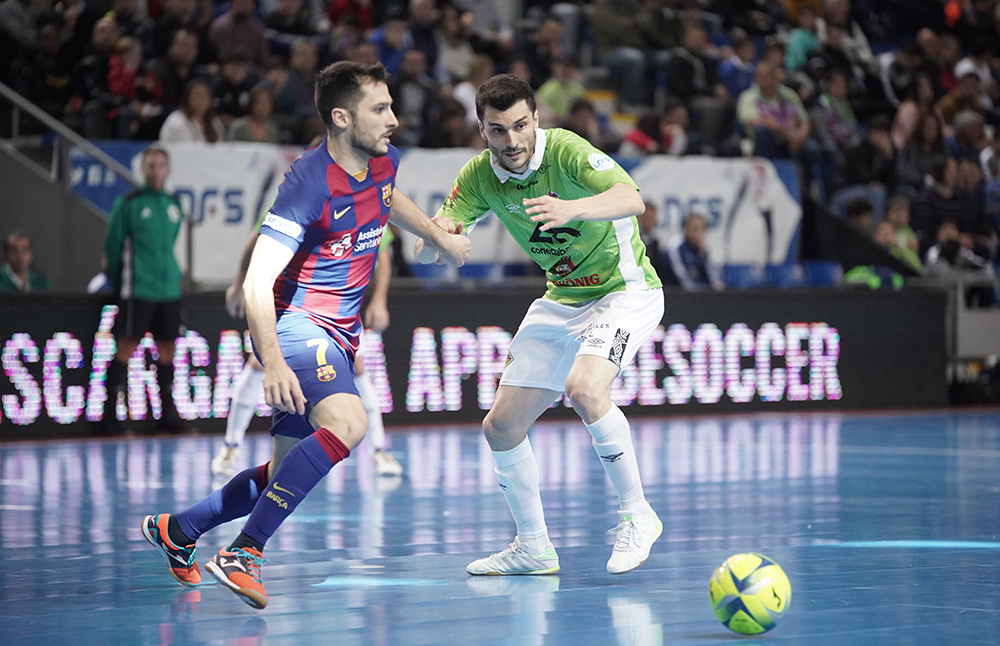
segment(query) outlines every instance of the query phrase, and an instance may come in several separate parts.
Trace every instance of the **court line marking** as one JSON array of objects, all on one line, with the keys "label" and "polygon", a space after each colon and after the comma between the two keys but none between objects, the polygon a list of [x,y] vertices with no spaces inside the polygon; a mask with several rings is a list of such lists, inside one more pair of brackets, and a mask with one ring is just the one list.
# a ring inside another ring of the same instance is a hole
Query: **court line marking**
[{"label": "court line marking", "polygon": [[838,448],[841,453],[847,453],[862,454],[866,453],[875,454],[915,455],[938,456],[971,457],[990,458],[995,459],[1000,457],[1000,450],[980,449],[925,448],[913,447],[898,447],[843,445]]},{"label": "court line marking", "polygon": [[430,586],[443,584],[443,581],[424,579],[400,579],[384,577],[350,576],[342,576],[340,577],[327,577],[323,582],[312,584],[312,587],[323,587],[340,588],[344,587],[357,588],[398,587]]},{"label": "court line marking", "polygon": [[885,540],[881,541],[848,541],[832,543],[821,543],[816,545],[822,547],[855,548],[886,548],[919,549],[1000,549],[1000,542],[950,540]]}]

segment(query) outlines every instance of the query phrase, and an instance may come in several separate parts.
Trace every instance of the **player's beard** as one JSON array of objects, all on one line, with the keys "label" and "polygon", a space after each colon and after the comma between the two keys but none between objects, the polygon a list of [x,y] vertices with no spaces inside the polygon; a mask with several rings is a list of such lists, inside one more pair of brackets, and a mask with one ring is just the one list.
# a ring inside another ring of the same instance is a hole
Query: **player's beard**
[{"label": "player's beard", "polygon": [[510,163],[504,152],[513,152],[509,149],[496,147],[487,142],[494,157],[499,160],[501,166],[508,171],[515,174],[523,174],[527,169],[534,152],[536,140],[536,132],[532,130],[530,140],[524,143],[523,148],[521,145],[517,146],[524,156],[524,160],[521,166],[517,169],[511,168]]},{"label": "player's beard", "polygon": [[365,137],[356,127],[352,126],[350,134],[350,143],[353,148],[360,151],[370,157],[380,157],[388,154],[388,147],[384,150],[379,150],[377,146],[381,142],[382,136],[374,137]]}]

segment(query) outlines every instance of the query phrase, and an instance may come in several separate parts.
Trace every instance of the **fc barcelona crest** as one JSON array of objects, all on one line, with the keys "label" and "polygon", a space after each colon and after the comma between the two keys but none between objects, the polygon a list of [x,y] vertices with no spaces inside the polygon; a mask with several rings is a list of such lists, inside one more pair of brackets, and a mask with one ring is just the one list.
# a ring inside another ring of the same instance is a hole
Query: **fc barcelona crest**
[{"label": "fc barcelona crest", "polygon": [[387,184],[382,187],[382,200],[383,204],[387,207],[391,207],[392,201],[392,184]]},{"label": "fc barcelona crest", "polygon": [[336,378],[336,372],[333,366],[327,364],[321,366],[316,369],[318,381],[329,382]]}]

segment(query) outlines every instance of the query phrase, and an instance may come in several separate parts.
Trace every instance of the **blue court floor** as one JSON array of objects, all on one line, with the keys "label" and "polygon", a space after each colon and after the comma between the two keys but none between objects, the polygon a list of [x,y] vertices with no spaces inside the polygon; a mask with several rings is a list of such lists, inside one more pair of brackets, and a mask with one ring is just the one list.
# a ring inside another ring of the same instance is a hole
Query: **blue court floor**
[{"label": "blue court floor", "polygon": [[[271,605],[255,611],[213,581],[193,589],[182,588],[167,574],[165,562],[140,536],[141,516],[185,507],[215,488],[208,465],[222,438],[204,437],[0,444],[0,645],[13,646],[151,644],[365,644],[643,645],[776,644],[815,645],[1000,644],[1000,412],[839,415],[780,415],[633,421],[633,431],[647,497],[664,521],[664,532],[644,566],[616,578],[606,573],[618,503],[581,423],[540,424],[533,433],[548,524],[563,569],[549,577],[469,577],[464,568],[469,561],[506,547],[515,531],[493,471],[490,453],[475,426],[391,433],[394,452],[407,470],[403,479],[374,478],[367,451],[361,448],[314,490],[268,544],[263,576]],[[760,551],[781,563],[794,586],[790,610],[783,623],[765,636],[742,639],[717,623],[708,602],[710,572],[730,553]],[[199,542],[201,563],[238,534],[240,521],[216,529]],[[245,466],[268,460],[271,438],[252,434],[244,451]]]}]

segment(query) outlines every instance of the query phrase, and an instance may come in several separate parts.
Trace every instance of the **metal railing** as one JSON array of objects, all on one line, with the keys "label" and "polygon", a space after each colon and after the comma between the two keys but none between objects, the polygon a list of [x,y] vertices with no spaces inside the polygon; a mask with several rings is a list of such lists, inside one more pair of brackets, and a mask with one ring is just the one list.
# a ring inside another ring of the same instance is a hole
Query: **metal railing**
[{"label": "metal railing", "polygon": [[68,189],[71,185],[71,163],[70,156],[71,146],[75,146],[134,187],[138,187],[139,183],[130,170],[77,133],[5,84],[0,83],[0,96],[13,106],[11,129],[12,137],[17,138],[20,134],[20,120],[22,111],[53,131],[57,135],[54,146],[52,170],[53,180],[60,183]]}]

